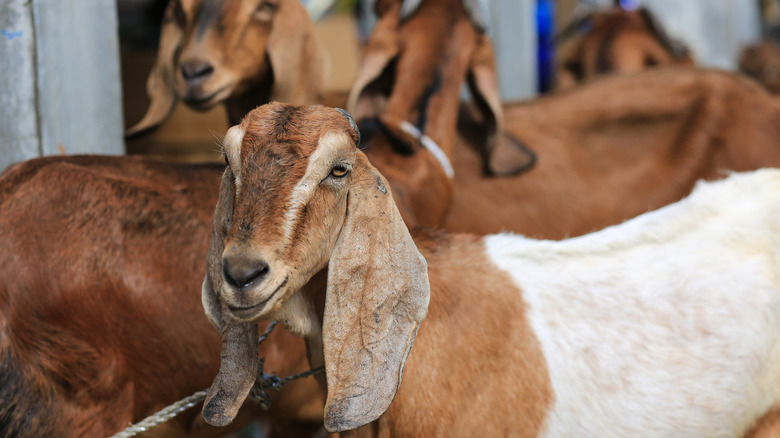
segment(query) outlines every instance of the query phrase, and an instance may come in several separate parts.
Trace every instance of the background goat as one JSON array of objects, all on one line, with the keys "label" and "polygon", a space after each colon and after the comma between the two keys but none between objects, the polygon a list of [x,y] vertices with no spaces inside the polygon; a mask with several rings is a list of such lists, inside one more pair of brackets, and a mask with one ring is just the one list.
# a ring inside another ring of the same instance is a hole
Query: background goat
[{"label": "background goat", "polygon": [[165,10],[157,58],[147,82],[147,91],[151,99],[150,107],[142,119],[127,131],[127,136],[136,136],[160,125],[172,111],[179,98],[195,110],[205,110],[221,103],[225,104],[230,125],[238,123],[242,116],[257,105],[276,100],[299,104],[318,102],[324,81],[327,59],[312,22],[299,0],[252,0],[237,2],[218,0],[171,0]]},{"label": "background goat", "polygon": [[[172,164],[135,157],[68,157],[36,159],[9,168],[0,179],[0,264],[3,268],[0,284],[0,414],[0,436],[46,437],[108,436],[177,400],[208,387],[219,367],[220,334],[208,323],[198,299],[210,227],[219,186],[219,173],[225,166]],[[272,410],[267,414],[251,403],[236,427],[259,416],[272,417],[275,436],[303,437],[321,428],[322,398],[313,379],[305,379],[273,394]],[[283,376],[308,369],[301,339],[277,329],[258,352],[267,358],[265,369]],[[227,431],[205,426],[194,408],[151,431],[159,436],[220,436]]]},{"label": "background goat", "polygon": [[661,65],[675,65],[692,66],[694,62],[687,48],[681,43],[669,37],[661,24],[653,14],[645,8],[632,11],[626,10],[619,6],[615,6],[608,10],[591,13],[574,21],[562,31],[558,39],[560,43],[580,31],[585,25],[589,25],[589,30],[563,48],[556,77],[556,86],[560,89],[572,87],[594,77],[609,73],[634,72]]},{"label": "background goat", "polygon": [[777,273],[780,268],[780,170],[764,170],[701,186],[687,200],[595,234],[562,242],[536,241],[515,235],[472,236],[420,231],[411,236],[394,204],[388,183],[357,148],[359,136],[352,121],[332,110],[266,104],[230,130],[223,148],[230,165],[223,174],[202,297],[209,317],[224,333],[222,366],[202,411],[209,423],[227,424],[253,383],[257,365],[255,320],[280,319],[291,331],[306,337],[312,366],[325,365],[328,394],[324,424],[329,431],[347,431],[374,422],[358,434],[386,436],[682,436],[742,436],[780,404],[780,285]]},{"label": "background goat", "polygon": [[[677,200],[689,193],[697,180],[721,178],[724,170],[750,170],[765,166],[780,166],[780,132],[775,121],[780,115],[780,104],[766,92],[738,75],[708,70],[661,68],[635,74],[604,77],[574,89],[522,103],[502,105],[496,85],[492,45],[458,1],[426,0],[412,16],[404,17],[398,5],[387,7],[367,43],[363,63],[347,104],[363,134],[362,147],[371,161],[389,181],[402,216],[408,225],[443,226],[448,230],[484,233],[515,231],[532,236],[557,239],[599,229]],[[424,137],[436,143],[452,163],[454,177],[448,177],[426,147]],[[458,113],[463,82],[469,84],[475,105]]]}]

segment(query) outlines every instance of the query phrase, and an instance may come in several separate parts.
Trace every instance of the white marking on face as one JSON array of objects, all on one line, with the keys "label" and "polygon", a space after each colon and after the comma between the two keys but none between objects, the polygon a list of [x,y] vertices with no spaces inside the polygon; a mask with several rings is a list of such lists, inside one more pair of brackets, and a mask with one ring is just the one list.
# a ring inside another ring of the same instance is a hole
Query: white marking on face
[{"label": "white marking on face", "polygon": [[310,200],[322,180],[328,176],[336,158],[348,152],[354,147],[352,140],[344,133],[327,133],[320,138],[317,147],[309,158],[305,173],[293,189],[287,204],[289,207],[284,215],[283,230],[283,245],[286,246],[292,238],[292,232],[300,219],[299,215],[301,210]]},{"label": "white marking on face", "polygon": [[533,240],[506,234],[485,237],[487,253],[493,262],[512,276],[528,306],[528,316],[546,358],[555,398],[542,436],[656,436],[661,437],[742,436],[755,420],[780,400],[780,229],[780,172],[773,170],[737,175],[715,183],[700,184],[688,199],[599,232],[560,242]]},{"label": "white marking on face", "polygon": [[227,132],[224,139],[223,147],[230,165],[231,170],[235,178],[236,193],[240,190],[241,184],[241,173],[240,169],[241,159],[241,146],[245,132],[242,126],[237,125],[230,128]]}]

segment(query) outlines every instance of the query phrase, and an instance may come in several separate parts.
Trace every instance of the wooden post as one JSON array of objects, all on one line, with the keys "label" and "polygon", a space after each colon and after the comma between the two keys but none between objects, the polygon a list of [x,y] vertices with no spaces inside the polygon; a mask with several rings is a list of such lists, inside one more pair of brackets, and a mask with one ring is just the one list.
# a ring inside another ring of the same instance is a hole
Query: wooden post
[{"label": "wooden post", "polygon": [[30,158],[64,152],[69,154],[82,153],[122,154],[124,150],[122,123],[116,7],[114,0],[5,0],[0,3],[0,122],[0,171],[12,163]]}]

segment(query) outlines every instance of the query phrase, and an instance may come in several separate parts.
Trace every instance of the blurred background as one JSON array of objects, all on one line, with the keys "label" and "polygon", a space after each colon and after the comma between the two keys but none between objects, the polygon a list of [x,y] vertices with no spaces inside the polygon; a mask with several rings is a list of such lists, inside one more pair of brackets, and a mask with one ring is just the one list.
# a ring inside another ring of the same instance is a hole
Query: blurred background
[{"label": "blurred background", "polygon": [[[44,155],[67,153],[144,154],[180,161],[200,161],[219,159],[218,141],[227,129],[225,110],[220,105],[206,112],[197,112],[179,104],[170,119],[153,133],[125,143],[122,132],[141,118],[149,104],[145,83],[157,51],[161,18],[168,0],[3,0],[0,9],[0,91],[0,170],[14,162]],[[552,89],[555,65],[569,40],[560,37],[560,31],[587,32],[587,24],[578,20],[587,13],[612,7],[615,0],[481,0],[480,6],[489,17],[489,34],[495,43],[499,87],[505,101],[529,100]],[[626,0],[618,2],[624,9],[648,8],[671,36],[688,47],[697,65],[737,71],[740,51],[764,38],[772,38],[777,20],[777,2],[764,0]],[[360,49],[373,24],[373,0],[310,0],[304,2],[328,51],[331,67],[326,80],[326,90],[348,91],[360,66]]]}]

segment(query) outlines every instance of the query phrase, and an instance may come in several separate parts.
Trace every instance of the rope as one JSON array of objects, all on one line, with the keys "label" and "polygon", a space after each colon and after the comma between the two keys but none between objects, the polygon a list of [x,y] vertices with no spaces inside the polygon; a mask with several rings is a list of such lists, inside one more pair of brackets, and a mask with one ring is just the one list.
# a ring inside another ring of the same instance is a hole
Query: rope
[{"label": "rope", "polygon": [[111,438],[128,438],[133,437],[169,420],[205,399],[207,391],[203,390],[197,392],[192,395],[172,404],[156,413],[112,436]]},{"label": "rope", "polygon": [[[204,400],[208,390],[203,390],[195,393],[162,409],[156,413],[108,438],[131,438],[171,419]],[[294,380],[307,377],[324,371],[324,367],[310,370],[283,378],[263,372],[265,358],[261,358],[255,383],[249,394],[249,398],[260,405],[266,412],[271,406],[271,397],[265,390],[272,389],[278,391],[287,383]],[[278,321],[272,321],[258,340],[258,346],[262,343],[276,326]]]}]

